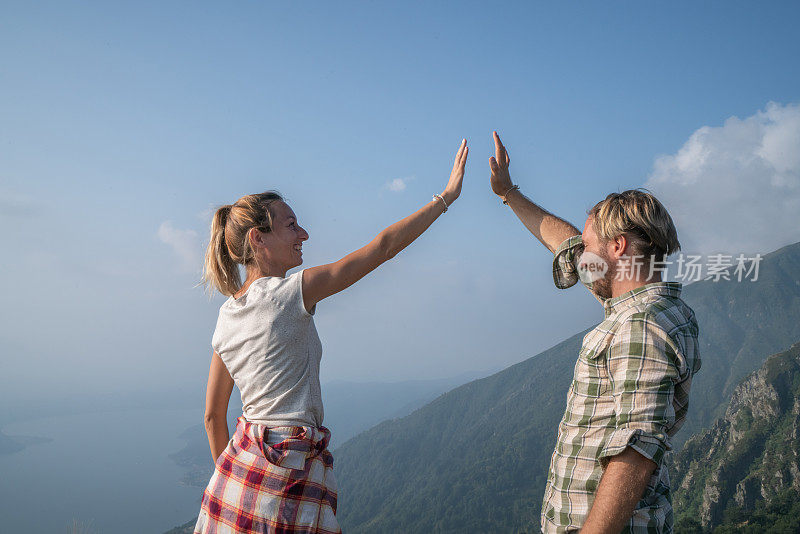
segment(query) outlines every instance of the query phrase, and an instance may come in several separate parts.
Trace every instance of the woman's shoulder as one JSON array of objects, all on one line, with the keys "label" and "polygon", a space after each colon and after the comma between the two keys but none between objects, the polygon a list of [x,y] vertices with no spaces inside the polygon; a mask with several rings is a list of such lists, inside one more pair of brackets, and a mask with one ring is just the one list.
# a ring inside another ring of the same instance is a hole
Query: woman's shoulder
[{"label": "woman's shoulder", "polygon": [[258,283],[257,289],[264,291],[274,291],[289,290],[294,288],[302,283],[302,270],[283,277],[264,277],[254,281],[254,284]]},{"label": "woman's shoulder", "polygon": [[272,300],[282,300],[292,298],[297,294],[301,292],[302,280],[302,270],[285,277],[279,277],[271,276],[259,278],[253,281],[244,293],[241,294],[238,298],[230,297],[223,306],[230,307],[243,306],[249,302],[253,302],[267,296]]}]

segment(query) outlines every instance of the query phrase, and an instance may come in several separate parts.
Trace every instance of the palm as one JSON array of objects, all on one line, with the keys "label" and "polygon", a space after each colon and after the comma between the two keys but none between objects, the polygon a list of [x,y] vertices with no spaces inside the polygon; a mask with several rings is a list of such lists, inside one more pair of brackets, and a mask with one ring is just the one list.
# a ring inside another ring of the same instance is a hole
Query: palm
[{"label": "palm", "polygon": [[494,156],[490,158],[490,167],[491,171],[490,184],[493,192],[498,195],[504,195],[513,185],[510,178],[510,174],[508,169],[510,162],[510,156],[502,143],[497,132],[493,132],[496,152]]},{"label": "palm", "polygon": [[462,186],[468,152],[468,148],[466,145],[466,139],[463,139],[455,158],[450,177],[447,185],[445,191],[451,198],[451,202],[457,198],[460,194]]}]

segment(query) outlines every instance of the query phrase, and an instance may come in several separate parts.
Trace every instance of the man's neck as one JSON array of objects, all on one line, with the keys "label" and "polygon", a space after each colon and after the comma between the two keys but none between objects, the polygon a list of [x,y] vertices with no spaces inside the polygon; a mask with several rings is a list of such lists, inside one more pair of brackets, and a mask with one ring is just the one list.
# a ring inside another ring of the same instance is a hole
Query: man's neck
[{"label": "man's neck", "polygon": [[619,296],[648,284],[662,281],[660,274],[659,273],[646,280],[642,279],[620,280],[615,280],[612,286],[612,298]]}]

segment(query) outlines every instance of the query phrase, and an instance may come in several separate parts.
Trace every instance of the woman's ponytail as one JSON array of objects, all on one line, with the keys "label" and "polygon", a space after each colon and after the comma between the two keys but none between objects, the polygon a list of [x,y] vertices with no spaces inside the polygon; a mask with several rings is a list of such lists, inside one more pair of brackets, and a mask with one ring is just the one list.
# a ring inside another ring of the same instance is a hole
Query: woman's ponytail
[{"label": "woman's ponytail", "polygon": [[210,284],[211,294],[215,288],[224,295],[230,296],[240,289],[242,285],[238,266],[231,256],[226,241],[225,228],[233,205],[227,205],[218,208],[212,219],[210,237],[205,256],[203,273],[201,281],[207,288]]},{"label": "woman's ponytail", "polygon": [[268,191],[263,193],[244,196],[232,205],[225,205],[216,210],[211,223],[210,237],[205,256],[202,277],[200,283],[211,289],[210,294],[215,289],[226,296],[232,296],[242,287],[241,274],[238,266],[251,264],[255,259],[247,235],[250,229],[259,227],[263,231],[271,231],[271,215],[268,207],[272,202],[283,199],[277,192]]}]

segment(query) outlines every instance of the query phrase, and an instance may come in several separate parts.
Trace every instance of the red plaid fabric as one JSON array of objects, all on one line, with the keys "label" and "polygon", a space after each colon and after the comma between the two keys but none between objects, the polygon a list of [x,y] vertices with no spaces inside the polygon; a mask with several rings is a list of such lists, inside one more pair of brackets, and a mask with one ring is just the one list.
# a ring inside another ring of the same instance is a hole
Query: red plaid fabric
[{"label": "red plaid fabric", "polygon": [[249,422],[241,415],[237,420],[236,432],[215,464],[215,470],[203,495],[200,513],[194,530],[195,534],[245,533],[308,534],[333,534],[342,532],[335,515],[337,506],[337,488],[333,470],[333,457],[327,449],[331,433],[326,427],[271,427]]}]

